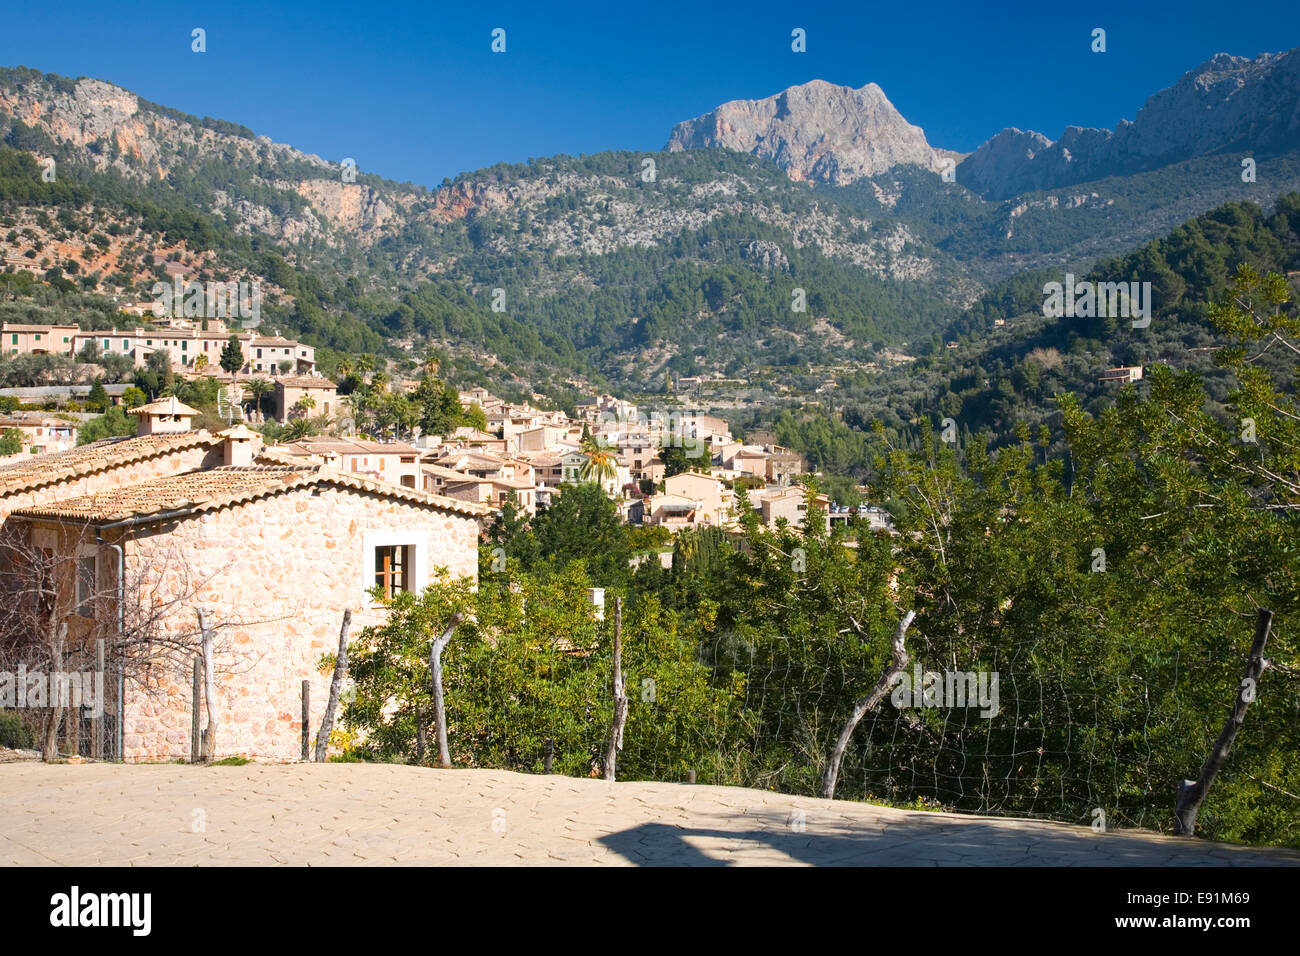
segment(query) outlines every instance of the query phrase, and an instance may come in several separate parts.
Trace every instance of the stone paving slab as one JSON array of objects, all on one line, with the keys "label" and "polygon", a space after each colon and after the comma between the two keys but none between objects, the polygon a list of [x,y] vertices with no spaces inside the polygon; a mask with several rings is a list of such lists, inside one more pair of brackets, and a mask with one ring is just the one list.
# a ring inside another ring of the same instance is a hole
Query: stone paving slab
[{"label": "stone paving slab", "polygon": [[1027,866],[1157,865],[1161,866],[1300,865],[1300,853],[1190,840],[1143,831],[1093,832],[1090,828],[1056,823],[914,811],[737,788],[637,782],[620,783],[485,770],[441,770],[370,764],[303,764],[200,767],[177,765],[54,765],[16,763],[0,766],[0,865],[701,865],[960,865]]}]

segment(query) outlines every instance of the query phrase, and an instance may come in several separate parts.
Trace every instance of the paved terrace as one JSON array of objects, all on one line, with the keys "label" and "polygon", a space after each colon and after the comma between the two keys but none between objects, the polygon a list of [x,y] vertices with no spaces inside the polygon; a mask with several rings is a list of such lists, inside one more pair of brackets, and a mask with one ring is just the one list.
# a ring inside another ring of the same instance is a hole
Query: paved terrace
[{"label": "paved terrace", "polygon": [[1139,831],[1095,833],[1087,827],[894,809],[852,802],[795,797],[750,789],[641,782],[620,783],[483,770],[443,771],[392,765],[325,764],[218,766],[82,764],[49,766],[28,762],[0,766],[0,863],[11,865],[386,865],[396,864],[717,865],[1300,865],[1300,854],[1181,839]]}]

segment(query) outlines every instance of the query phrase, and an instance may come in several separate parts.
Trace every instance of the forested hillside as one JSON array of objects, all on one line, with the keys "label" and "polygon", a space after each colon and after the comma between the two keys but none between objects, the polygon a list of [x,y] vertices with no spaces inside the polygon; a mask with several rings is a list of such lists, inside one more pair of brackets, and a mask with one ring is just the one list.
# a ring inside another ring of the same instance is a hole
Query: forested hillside
[{"label": "forested hillside", "polygon": [[[776,420],[780,439],[808,453],[816,464],[838,471],[869,472],[863,437],[874,419],[883,423],[887,433],[903,443],[918,441],[920,423],[954,418],[964,441],[987,430],[996,446],[1014,440],[1018,428],[1060,423],[1059,394],[1074,393],[1085,410],[1096,413],[1112,405],[1121,386],[1097,380],[1102,371],[1120,366],[1161,364],[1202,374],[1211,409],[1221,409],[1235,382],[1233,371],[1215,365],[1213,350],[1227,341],[1208,320],[1209,304],[1223,295],[1240,264],[1285,275],[1300,270],[1300,194],[1291,193],[1268,212],[1251,203],[1230,203],[1184,223],[1165,237],[1122,256],[1099,263],[1081,277],[1094,281],[1135,281],[1152,283],[1152,318],[1149,327],[1137,330],[1124,318],[1045,318],[1043,283],[1064,279],[1060,271],[1038,270],[1001,283],[967,311],[917,361],[850,382],[835,394],[834,408],[784,411]],[[1261,366],[1281,376],[1282,355],[1270,352],[1261,358]]]}]

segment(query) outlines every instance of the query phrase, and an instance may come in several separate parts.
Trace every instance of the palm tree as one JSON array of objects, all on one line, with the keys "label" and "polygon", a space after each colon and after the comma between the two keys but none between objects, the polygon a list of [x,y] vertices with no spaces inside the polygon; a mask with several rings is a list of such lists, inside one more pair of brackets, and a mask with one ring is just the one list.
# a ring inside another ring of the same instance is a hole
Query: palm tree
[{"label": "palm tree", "polygon": [[[365,432],[370,400],[368,389],[364,386],[343,397],[342,401],[347,407],[350,413],[344,421],[351,420],[351,431]],[[344,427],[344,432],[350,430]]]},{"label": "palm tree", "polygon": [[613,479],[617,473],[617,460],[611,446],[603,440],[589,436],[582,441],[580,452],[585,455],[586,459],[580,469],[579,476],[583,481],[597,481],[603,485],[605,481]]},{"label": "palm tree", "polygon": [[260,415],[262,412],[262,401],[263,397],[271,392],[274,387],[270,382],[263,378],[255,378],[247,383],[246,387],[249,394],[251,395],[255,412]]},{"label": "palm tree", "polygon": [[282,440],[293,441],[316,434],[317,429],[314,423],[304,417],[291,421],[281,434]]},{"label": "palm tree", "polygon": [[291,411],[291,415],[300,418],[307,418],[310,412],[316,405],[315,399],[309,394],[304,394],[295,403]]}]

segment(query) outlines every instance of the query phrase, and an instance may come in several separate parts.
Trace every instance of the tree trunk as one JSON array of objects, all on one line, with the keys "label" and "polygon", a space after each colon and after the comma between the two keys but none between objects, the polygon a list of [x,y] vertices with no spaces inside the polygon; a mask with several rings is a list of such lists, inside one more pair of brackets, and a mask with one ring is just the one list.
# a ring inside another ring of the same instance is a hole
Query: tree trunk
[{"label": "tree trunk", "polygon": [[49,625],[48,639],[49,639],[51,667],[47,683],[47,701],[50,708],[42,743],[42,759],[46,762],[52,762],[58,759],[58,732],[62,723],[63,709],[62,704],[58,701],[56,689],[57,684],[56,677],[63,670],[67,623],[56,624],[52,615]]},{"label": "tree trunk", "polygon": [[833,750],[823,780],[821,796],[828,799],[833,799],[838,776],[843,757],[854,731],[864,715],[878,706],[890,689],[895,679],[904,669],[909,661],[909,656],[905,649],[905,634],[915,616],[915,612],[909,610],[899,624],[893,642],[891,663],[883,672],[876,685],[868,695],[856,701],[852,712],[841,732]]},{"label": "tree trunk", "polygon": [[442,665],[441,656],[444,649],[449,642],[456,628],[465,618],[464,613],[457,613],[452,616],[448,626],[441,636],[433,641],[430,651],[430,665],[436,734],[439,756],[439,768],[450,769],[451,763],[447,738],[445,708],[442,683]]},{"label": "tree trunk", "polygon": [[215,693],[214,634],[207,624],[204,611],[198,608],[197,613],[201,637],[201,651],[204,673],[204,694],[207,713],[207,726],[202,735],[201,760],[210,763],[215,760],[215,739],[218,726],[218,722]]},{"label": "tree trunk", "polygon": [[622,749],[624,732],[627,717],[628,701],[621,670],[621,597],[615,597],[614,603],[613,652],[613,689],[614,711],[605,763],[605,779],[612,782],[616,780],[617,753]]},{"label": "tree trunk", "polygon": [[315,762],[325,762],[327,758],[327,749],[342,685],[347,675],[348,660],[347,655],[347,643],[352,617],[351,608],[344,610],[339,639],[339,645],[327,703],[316,743],[314,758]]},{"label": "tree trunk", "polygon": [[1198,780],[1181,780],[1176,803],[1174,829],[1176,835],[1193,836],[1200,807],[1218,773],[1226,762],[1231,747],[1242,725],[1250,701],[1254,699],[1259,678],[1264,668],[1263,654],[1270,630],[1273,616],[1272,612],[1262,608],[1257,611],[1256,629],[1244,676],[1239,686],[1233,708],[1208,758],[1201,769]]},{"label": "tree trunk", "polygon": [[414,706],[414,716],[416,736],[416,763],[421,765],[427,748],[426,733],[423,717],[418,702]]}]

